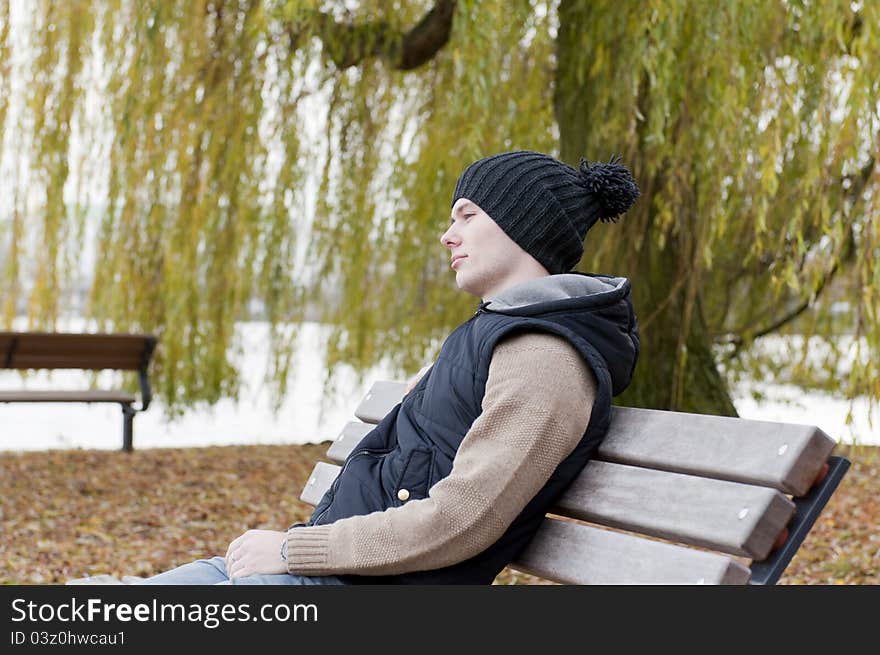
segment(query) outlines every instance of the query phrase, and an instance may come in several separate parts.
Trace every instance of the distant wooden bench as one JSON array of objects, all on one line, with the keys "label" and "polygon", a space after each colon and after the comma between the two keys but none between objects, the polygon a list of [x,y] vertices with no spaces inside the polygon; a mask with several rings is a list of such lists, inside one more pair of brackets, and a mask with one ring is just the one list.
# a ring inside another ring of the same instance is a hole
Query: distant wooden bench
[{"label": "distant wooden bench", "polygon": [[158,339],[152,335],[27,332],[0,332],[0,363],[4,369],[75,369],[96,370],[109,369],[138,371],[141,396],[140,408],[133,407],[137,397],[125,391],[92,389],[80,390],[0,390],[0,402],[83,402],[88,403],[103,402],[120,403],[123,414],[123,450],[131,451],[133,447],[133,418],[136,412],[146,410],[151,402],[151,392],[146,371]]},{"label": "distant wooden bench", "polygon": [[[510,567],[564,584],[776,584],[851,463],[843,457],[829,457],[836,442],[815,426],[790,424],[614,406],[610,430],[595,457],[562,496],[529,546]],[[354,413],[360,421],[349,422],[327,452],[328,458],[341,464],[360,441],[402,398],[406,385],[396,382],[376,382]],[[315,506],[334,480],[341,467],[319,461],[300,496],[303,501]]]}]

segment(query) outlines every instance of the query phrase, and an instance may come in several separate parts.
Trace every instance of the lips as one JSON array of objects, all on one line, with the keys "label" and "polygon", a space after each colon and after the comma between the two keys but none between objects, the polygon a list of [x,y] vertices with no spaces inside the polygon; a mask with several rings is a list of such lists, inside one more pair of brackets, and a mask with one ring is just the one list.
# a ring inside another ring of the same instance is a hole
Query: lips
[{"label": "lips", "polygon": [[452,257],[451,262],[451,267],[454,268],[457,262],[467,257],[466,255],[457,255]]}]

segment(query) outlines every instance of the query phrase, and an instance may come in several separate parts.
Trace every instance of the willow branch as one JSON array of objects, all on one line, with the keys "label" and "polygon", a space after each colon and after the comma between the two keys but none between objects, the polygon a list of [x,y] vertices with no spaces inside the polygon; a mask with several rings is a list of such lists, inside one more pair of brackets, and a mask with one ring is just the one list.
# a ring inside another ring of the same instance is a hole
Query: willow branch
[{"label": "willow branch", "polygon": [[[813,304],[827,285],[835,275],[839,267],[839,259],[825,275],[807,299],[806,299],[790,312],[769,325],[754,332],[749,333],[748,337],[748,341],[753,341],[766,335],[775,332],[798,317],[809,307]],[[746,343],[746,338],[741,336],[737,336],[728,342],[734,346],[732,352],[728,354],[727,359],[733,359]]]},{"label": "willow branch", "polygon": [[435,4],[412,29],[405,33],[399,31],[385,21],[368,21],[356,24],[337,21],[332,15],[319,11],[309,12],[308,16],[292,23],[287,26],[292,48],[296,48],[306,35],[316,35],[323,41],[325,53],[339,69],[356,65],[370,58],[378,57],[386,61],[392,69],[404,71],[415,69],[430,61],[449,40],[457,0],[438,0]]},{"label": "willow branch", "polygon": [[[810,306],[815,302],[838,271],[841,261],[848,261],[854,249],[854,239],[851,228],[844,250],[829,271],[825,274],[811,294],[793,310],[769,325],[748,334],[748,341],[752,341],[778,330],[798,317]],[[857,174],[845,177],[851,184],[847,195],[852,199],[857,199],[864,190],[872,174],[876,160],[872,156]],[[742,336],[738,335],[726,341],[729,345],[733,345],[733,349],[727,356],[728,360],[734,359],[745,344],[747,339]]]}]

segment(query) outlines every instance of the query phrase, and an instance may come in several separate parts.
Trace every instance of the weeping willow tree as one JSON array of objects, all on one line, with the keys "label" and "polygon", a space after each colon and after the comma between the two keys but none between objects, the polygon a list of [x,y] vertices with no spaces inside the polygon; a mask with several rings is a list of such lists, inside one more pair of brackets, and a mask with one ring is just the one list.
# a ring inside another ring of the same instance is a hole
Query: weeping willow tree
[{"label": "weeping willow tree", "polygon": [[[24,306],[30,326],[53,328],[90,247],[95,251],[87,314],[101,328],[150,330],[162,337],[156,370],[160,395],[174,407],[236,394],[236,321],[258,316],[271,324],[269,378],[283,395],[298,322],[311,307],[333,328],[326,354],[328,387],[342,364],[361,372],[384,360],[403,375],[435,357],[441,337],[472,312],[476,300],[458,291],[439,237],[447,222],[455,179],[468,162],[500,150],[523,148],[551,153],[570,163],[620,154],[642,186],[642,198],[619,224],[591,229],[579,269],[630,276],[643,339],[640,365],[621,404],[734,414],[729,389],[743,376],[766,376],[880,400],[880,290],[877,152],[880,131],[878,3],[781,1],[760,3],[451,0],[323,2],[269,0],[34,2],[16,24],[15,3],[0,0],[0,127],[3,131],[2,320],[9,325]],[[788,331],[801,335],[800,348],[780,358],[755,346],[763,338]],[[817,342],[828,350],[817,364]]]}]

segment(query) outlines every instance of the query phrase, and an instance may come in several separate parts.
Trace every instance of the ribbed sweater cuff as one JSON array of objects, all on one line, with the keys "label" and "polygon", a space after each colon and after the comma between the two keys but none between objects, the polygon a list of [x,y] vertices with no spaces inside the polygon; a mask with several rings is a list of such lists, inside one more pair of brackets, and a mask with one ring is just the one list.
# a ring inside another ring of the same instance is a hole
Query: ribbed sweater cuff
[{"label": "ribbed sweater cuff", "polygon": [[323,526],[294,527],[287,531],[287,563],[289,573],[294,574],[323,575],[333,574],[327,568],[331,525]]}]

